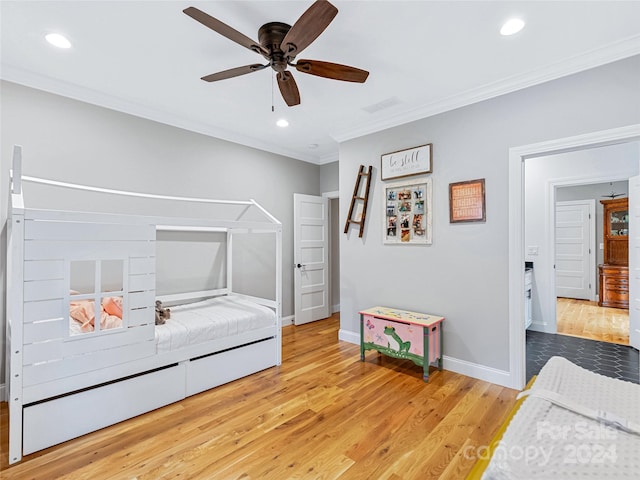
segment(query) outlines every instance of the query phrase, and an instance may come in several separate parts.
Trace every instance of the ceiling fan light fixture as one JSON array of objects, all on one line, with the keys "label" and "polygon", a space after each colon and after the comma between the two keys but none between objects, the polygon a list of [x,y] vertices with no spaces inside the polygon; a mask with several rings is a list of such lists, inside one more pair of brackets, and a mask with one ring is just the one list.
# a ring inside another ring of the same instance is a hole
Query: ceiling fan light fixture
[{"label": "ceiling fan light fixture", "polygon": [[285,128],[289,126],[289,122],[285,119],[279,119],[276,123],[277,126],[283,128]]},{"label": "ceiling fan light fixture", "polygon": [[518,18],[512,18],[503,24],[500,30],[501,35],[506,36],[514,35],[523,29],[525,25],[524,21]]},{"label": "ceiling fan light fixture", "polygon": [[64,36],[60,34],[56,33],[48,33],[45,37],[48,43],[62,49],[67,49],[71,47],[71,42]]}]

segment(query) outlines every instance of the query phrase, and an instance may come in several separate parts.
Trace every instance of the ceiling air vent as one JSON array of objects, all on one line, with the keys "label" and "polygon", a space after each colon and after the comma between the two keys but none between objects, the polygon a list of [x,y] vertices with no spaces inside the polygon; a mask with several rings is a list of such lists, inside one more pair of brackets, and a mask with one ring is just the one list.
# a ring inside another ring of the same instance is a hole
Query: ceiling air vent
[{"label": "ceiling air vent", "polygon": [[362,108],[368,113],[372,114],[377,112],[391,107],[397,105],[401,104],[401,102],[398,98],[394,96],[374,104]]}]

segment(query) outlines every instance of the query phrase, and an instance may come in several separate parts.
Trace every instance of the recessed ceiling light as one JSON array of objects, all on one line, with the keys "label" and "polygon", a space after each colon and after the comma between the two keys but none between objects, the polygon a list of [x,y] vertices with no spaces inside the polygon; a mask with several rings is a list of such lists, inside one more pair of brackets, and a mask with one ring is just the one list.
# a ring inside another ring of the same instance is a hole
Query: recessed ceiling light
[{"label": "recessed ceiling light", "polygon": [[67,49],[71,47],[71,43],[67,38],[60,34],[54,33],[50,33],[45,36],[45,39],[51,44],[59,48]]},{"label": "recessed ceiling light", "polygon": [[523,29],[525,25],[524,21],[517,18],[513,18],[504,23],[499,32],[504,36],[508,36],[517,33]]},{"label": "recessed ceiling light", "polygon": [[310,149],[314,149],[318,148],[319,145],[315,143],[312,143],[308,145],[309,150]]},{"label": "recessed ceiling light", "polygon": [[279,119],[276,123],[276,125],[282,128],[286,127],[290,124],[289,123],[286,119]]}]

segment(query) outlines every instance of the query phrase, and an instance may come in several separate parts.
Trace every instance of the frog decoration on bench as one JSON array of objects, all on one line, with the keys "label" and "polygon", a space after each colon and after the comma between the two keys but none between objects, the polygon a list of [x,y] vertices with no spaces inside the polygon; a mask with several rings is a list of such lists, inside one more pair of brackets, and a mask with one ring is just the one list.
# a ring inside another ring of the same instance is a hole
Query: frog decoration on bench
[{"label": "frog decoration on bench", "polygon": [[155,325],[161,325],[165,324],[166,320],[170,319],[170,308],[162,308],[162,303],[160,300],[156,300],[155,305]]},{"label": "frog decoration on bench", "polygon": [[[384,326],[384,334],[394,340],[398,345],[397,352],[402,353],[408,353],[412,342],[408,341],[404,342],[397,334],[394,327],[388,326]],[[391,349],[392,347],[389,341],[387,347]]]}]

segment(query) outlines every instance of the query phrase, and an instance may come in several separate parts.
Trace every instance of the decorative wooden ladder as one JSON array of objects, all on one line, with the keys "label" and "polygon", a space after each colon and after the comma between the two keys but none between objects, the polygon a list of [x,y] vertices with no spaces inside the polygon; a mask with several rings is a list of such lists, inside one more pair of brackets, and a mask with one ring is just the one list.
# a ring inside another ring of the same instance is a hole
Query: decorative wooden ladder
[{"label": "decorative wooden ladder", "polygon": [[[350,224],[356,224],[360,225],[358,237],[362,237],[363,235],[370,187],[372,175],[372,166],[369,166],[367,170],[364,165],[360,165],[355,184],[354,191],[351,202],[347,219],[345,224],[344,233],[347,234]],[[352,219],[352,214],[353,216],[355,206],[357,201],[363,201],[361,217],[357,220]],[[364,196],[358,196],[360,189],[360,183],[363,177],[367,177]]]}]

